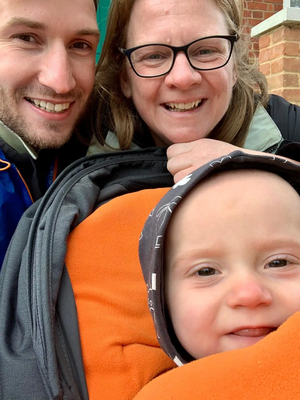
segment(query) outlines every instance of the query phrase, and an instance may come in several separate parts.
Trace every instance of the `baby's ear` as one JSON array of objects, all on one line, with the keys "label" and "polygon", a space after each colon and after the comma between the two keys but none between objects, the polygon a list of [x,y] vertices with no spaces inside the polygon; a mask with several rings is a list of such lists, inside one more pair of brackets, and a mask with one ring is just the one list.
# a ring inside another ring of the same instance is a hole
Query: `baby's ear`
[{"label": "baby's ear", "polygon": [[279,399],[284,400],[299,399],[300,341],[300,311],[291,317],[276,331],[270,334],[264,339],[254,345],[247,348],[223,353],[201,359],[172,370],[154,379],[141,390],[134,400],[151,400],[155,399],[170,400],[212,399],[217,400],[252,400],[256,399],[269,400]]}]

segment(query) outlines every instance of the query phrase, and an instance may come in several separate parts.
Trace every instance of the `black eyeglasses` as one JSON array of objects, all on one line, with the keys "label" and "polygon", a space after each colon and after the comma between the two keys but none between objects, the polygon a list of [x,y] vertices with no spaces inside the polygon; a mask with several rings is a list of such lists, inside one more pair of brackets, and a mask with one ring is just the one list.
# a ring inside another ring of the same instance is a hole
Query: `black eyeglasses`
[{"label": "black eyeglasses", "polygon": [[186,45],[177,47],[163,44],[148,44],[128,49],[118,48],[128,59],[135,73],[140,77],[149,78],[158,77],[169,73],[173,67],[176,56],[179,52],[183,52],[186,56],[191,66],[197,70],[212,70],[224,67],[228,63],[232,53],[234,43],[238,41],[239,37],[236,33],[235,35],[215,36],[205,37],[192,42]]}]

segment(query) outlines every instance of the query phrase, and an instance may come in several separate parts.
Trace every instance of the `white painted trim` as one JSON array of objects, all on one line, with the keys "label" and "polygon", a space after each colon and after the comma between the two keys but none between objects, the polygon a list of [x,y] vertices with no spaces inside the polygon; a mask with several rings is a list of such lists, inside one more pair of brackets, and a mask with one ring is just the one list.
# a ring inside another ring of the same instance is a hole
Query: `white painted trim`
[{"label": "white painted trim", "polygon": [[263,21],[251,29],[251,37],[258,37],[264,34],[268,31],[273,29],[280,25],[293,24],[298,23],[300,26],[300,8],[292,7],[288,7],[283,9],[267,19]]}]

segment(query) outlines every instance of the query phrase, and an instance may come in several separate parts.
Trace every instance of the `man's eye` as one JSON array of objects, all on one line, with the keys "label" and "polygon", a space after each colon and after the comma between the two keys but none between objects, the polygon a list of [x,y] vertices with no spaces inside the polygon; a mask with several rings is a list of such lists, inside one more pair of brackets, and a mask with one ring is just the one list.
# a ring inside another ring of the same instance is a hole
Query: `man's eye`
[{"label": "man's eye", "polygon": [[36,42],[36,40],[32,35],[26,34],[17,34],[19,35],[15,35],[14,38],[27,42]]},{"label": "man's eye", "polygon": [[77,42],[73,44],[73,48],[81,50],[82,48],[82,50],[91,49],[91,45],[87,44],[89,43],[83,42]]},{"label": "man's eye", "polygon": [[211,267],[204,267],[202,268],[197,271],[197,275],[199,276],[203,276],[203,277],[207,276],[211,276],[216,274],[218,273],[217,270]]},{"label": "man's eye", "polygon": [[290,263],[287,260],[283,259],[276,259],[278,260],[274,260],[268,263],[267,266],[270,268],[281,268],[286,266]]}]

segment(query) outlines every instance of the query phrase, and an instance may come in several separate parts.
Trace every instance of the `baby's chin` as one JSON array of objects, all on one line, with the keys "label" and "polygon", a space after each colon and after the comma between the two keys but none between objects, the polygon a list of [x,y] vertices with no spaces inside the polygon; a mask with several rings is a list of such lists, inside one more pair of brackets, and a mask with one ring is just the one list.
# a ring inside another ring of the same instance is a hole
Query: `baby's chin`
[{"label": "baby's chin", "polygon": [[226,334],[224,338],[222,352],[240,349],[248,347],[253,345],[257,343],[268,336],[268,335],[277,329],[272,327],[273,328],[265,327],[267,328],[244,329],[234,332]]}]

